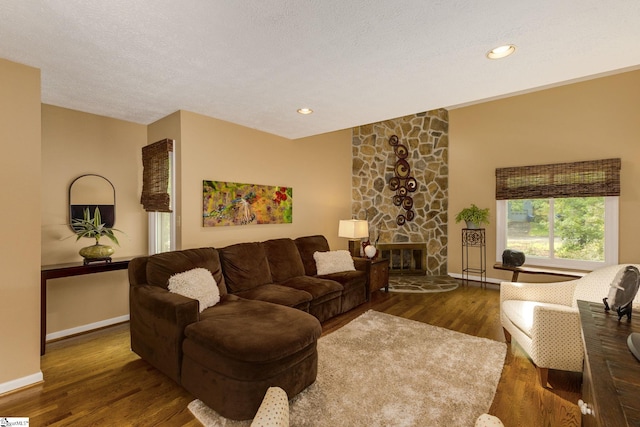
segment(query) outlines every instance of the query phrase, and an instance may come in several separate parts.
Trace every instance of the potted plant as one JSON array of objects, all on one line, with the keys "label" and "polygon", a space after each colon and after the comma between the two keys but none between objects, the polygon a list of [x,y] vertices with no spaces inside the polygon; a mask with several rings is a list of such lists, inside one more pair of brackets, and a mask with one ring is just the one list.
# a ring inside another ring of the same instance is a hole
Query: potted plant
[{"label": "potted plant", "polygon": [[485,208],[483,209],[479,208],[474,204],[470,205],[472,206],[462,209],[457,215],[455,219],[457,224],[461,221],[465,221],[467,228],[474,229],[479,228],[483,224],[489,224],[489,208]]},{"label": "potted plant", "polygon": [[99,242],[101,237],[105,236],[119,246],[118,240],[114,233],[115,231],[122,232],[114,228],[108,227],[102,222],[100,211],[96,206],[92,219],[89,208],[83,209],[83,219],[76,218],[72,219],[71,226],[76,235],[76,241],[83,237],[95,239],[95,245],[90,246],[80,249],[79,254],[85,259],[83,264],[88,264],[89,262],[102,260],[109,261],[111,260],[110,256],[114,253],[114,249],[110,246],[106,245],[101,245]]}]

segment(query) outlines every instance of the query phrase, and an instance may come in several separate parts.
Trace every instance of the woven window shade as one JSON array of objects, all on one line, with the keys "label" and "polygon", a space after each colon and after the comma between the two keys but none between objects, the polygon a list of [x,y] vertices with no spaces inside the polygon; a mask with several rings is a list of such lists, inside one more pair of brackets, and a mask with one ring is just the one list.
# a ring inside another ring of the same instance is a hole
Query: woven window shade
[{"label": "woven window shade", "polygon": [[621,158],[600,160],[519,167],[501,168],[496,169],[496,200],[516,199],[609,196],[620,196],[620,178]]},{"label": "woven window shade", "polygon": [[141,197],[141,203],[147,212],[171,212],[170,205],[169,185],[170,175],[169,153],[173,152],[173,140],[167,139],[147,145],[142,148],[143,174],[143,185]]}]

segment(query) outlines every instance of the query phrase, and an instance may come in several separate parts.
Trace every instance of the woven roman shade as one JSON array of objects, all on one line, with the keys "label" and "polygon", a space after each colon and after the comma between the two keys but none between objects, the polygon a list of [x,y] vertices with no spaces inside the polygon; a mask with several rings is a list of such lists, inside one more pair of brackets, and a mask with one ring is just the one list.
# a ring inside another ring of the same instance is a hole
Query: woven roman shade
[{"label": "woven roman shade", "polygon": [[169,185],[170,175],[169,153],[173,151],[173,142],[170,138],[147,145],[142,148],[143,174],[143,185],[141,197],[141,203],[147,212],[171,212],[170,205]]},{"label": "woven roman shade", "polygon": [[619,196],[620,192],[620,180],[621,158],[601,160],[503,168],[496,169],[496,200],[574,197]]}]

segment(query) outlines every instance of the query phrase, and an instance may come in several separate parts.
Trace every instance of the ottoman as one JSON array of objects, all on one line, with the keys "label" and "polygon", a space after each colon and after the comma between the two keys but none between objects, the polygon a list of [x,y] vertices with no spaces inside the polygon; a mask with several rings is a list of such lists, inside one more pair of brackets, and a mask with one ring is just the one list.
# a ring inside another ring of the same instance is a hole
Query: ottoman
[{"label": "ottoman", "polygon": [[181,382],[187,390],[221,415],[227,418],[237,420],[251,419],[256,413],[268,388],[274,386],[282,387],[290,399],[315,381],[317,373],[317,340],[321,334],[321,325],[314,316],[296,309],[267,302],[251,300],[235,297],[213,310],[208,310],[205,317],[185,328]]}]

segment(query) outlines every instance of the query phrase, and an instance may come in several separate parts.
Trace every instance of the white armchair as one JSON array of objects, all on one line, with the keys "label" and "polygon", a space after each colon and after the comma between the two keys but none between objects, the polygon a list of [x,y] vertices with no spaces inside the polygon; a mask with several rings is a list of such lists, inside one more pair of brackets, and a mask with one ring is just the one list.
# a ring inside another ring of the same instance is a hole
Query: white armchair
[{"label": "white armchair", "polygon": [[[608,295],[610,286],[619,270],[625,268],[627,264],[604,267],[594,271],[579,279],[569,281],[552,283],[525,283],[503,282],[500,289],[501,321],[507,342],[514,338],[529,356],[537,368],[541,385],[547,388],[548,370],[552,369],[581,372],[583,367],[583,349],[580,319],[577,306],[577,300],[600,302]],[[634,301],[639,302],[640,293]],[[639,264],[632,264],[639,268]]]}]

